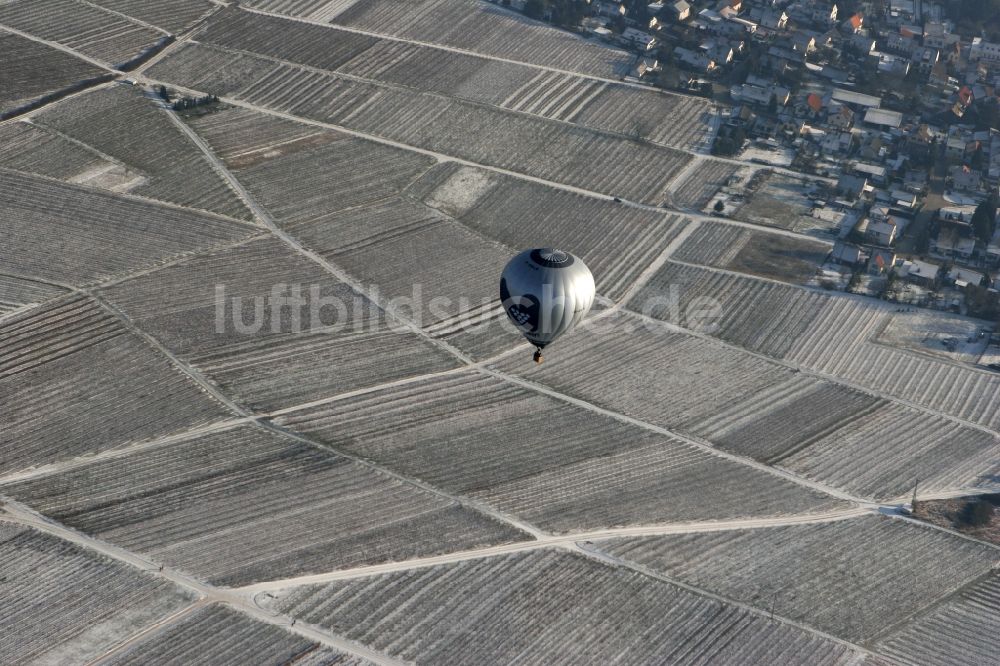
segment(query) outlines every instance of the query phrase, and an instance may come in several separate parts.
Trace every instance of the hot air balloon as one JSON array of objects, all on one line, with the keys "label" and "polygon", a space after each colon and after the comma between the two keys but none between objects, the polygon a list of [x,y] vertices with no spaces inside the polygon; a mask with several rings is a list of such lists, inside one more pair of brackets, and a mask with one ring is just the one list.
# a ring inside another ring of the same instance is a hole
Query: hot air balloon
[{"label": "hot air balloon", "polygon": [[500,282],[501,302],[508,316],[529,342],[537,347],[534,357],[536,364],[543,361],[541,350],[579,323],[591,308],[595,295],[595,281],[590,271],[581,259],[567,252],[550,248],[538,248],[523,251],[510,260],[503,271]]}]

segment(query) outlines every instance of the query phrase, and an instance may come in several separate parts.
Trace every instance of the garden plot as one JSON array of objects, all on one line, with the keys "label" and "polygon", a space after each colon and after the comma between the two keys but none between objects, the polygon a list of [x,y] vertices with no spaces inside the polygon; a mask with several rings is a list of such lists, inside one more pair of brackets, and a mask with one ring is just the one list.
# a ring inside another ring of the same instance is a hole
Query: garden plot
[{"label": "garden plot", "polygon": [[989,331],[994,325],[983,320],[921,309],[912,309],[908,311],[893,313],[887,324],[873,340],[895,349],[907,349],[954,361],[975,364],[989,343]]},{"label": "garden plot", "polygon": [[687,222],[684,218],[620,205],[608,200],[577,194],[514,178],[456,165],[441,165],[413,187],[413,193],[429,204],[447,213],[478,233],[498,241],[511,248],[558,246],[583,258],[594,275],[598,291],[611,298],[620,297],[661,253]]},{"label": "garden plot", "polygon": [[782,663],[845,664],[860,656],[844,645],[697,594],[627,569],[608,565],[582,555],[551,550],[537,551],[473,560],[322,585],[287,589],[265,604],[304,622],[330,629],[397,658],[422,664],[453,663],[517,663],[533,664],[610,663]]},{"label": "garden plot", "polygon": [[0,520],[0,558],[3,562],[4,631],[0,633],[0,662],[7,664],[87,662],[98,658],[109,649],[150,625],[161,621],[195,600],[193,595],[147,573],[31,528]]},{"label": "garden plot", "polygon": [[[482,103],[498,106],[524,86],[529,85],[538,74],[537,68],[504,61],[492,60],[473,55],[403,42],[382,40],[337,70],[343,73],[443,94]],[[582,81],[588,80],[572,77]]]},{"label": "garden plot", "polygon": [[85,465],[67,472],[5,486],[3,491],[59,522],[216,584],[232,586],[475,548],[526,539],[527,535],[508,525],[471,510],[451,500],[322,449],[255,426],[244,426]]},{"label": "garden plot", "polygon": [[674,186],[671,198],[675,205],[696,211],[702,211],[713,199],[718,191],[729,184],[730,180],[740,167],[732,163],[707,158],[700,161],[698,165],[680,182]]},{"label": "garden plot", "polygon": [[426,326],[497,302],[498,278],[514,251],[477,235],[433,209],[407,198],[397,198],[371,208],[357,208],[322,221],[295,227],[292,231],[307,246],[316,250],[365,284],[377,288],[381,297],[398,305],[417,325]]},{"label": "garden plot", "polygon": [[671,259],[683,262],[723,268],[729,265],[748,242],[754,231],[747,227],[712,221],[703,221],[671,255]]},{"label": "garden plot", "polygon": [[275,17],[269,17],[232,8],[213,16],[206,28],[197,34],[197,41],[225,48],[250,52],[287,62],[332,71],[381,41],[378,37]]},{"label": "garden plot", "polygon": [[760,231],[720,222],[703,222],[697,229],[671,257],[679,261],[706,265],[795,284],[805,284],[814,277],[830,252],[830,246],[824,243]]},{"label": "garden plot", "polygon": [[[240,107],[223,106],[208,114],[191,116],[184,119],[212,149],[213,153],[224,161],[229,168],[246,167],[293,151],[286,146],[298,147],[298,151],[309,145],[309,140],[319,145],[339,137],[337,133],[318,127],[269,115]],[[328,137],[327,141],[321,141],[319,137]]]},{"label": "garden plot", "polygon": [[77,180],[89,174],[100,172],[106,173],[118,166],[97,153],[45,129],[23,122],[0,125],[0,142],[5,146],[0,156],[0,166],[28,173],[47,176],[66,181]]},{"label": "garden plot", "polygon": [[168,111],[157,108],[157,103],[145,97],[135,89],[117,86],[89,93],[74,99],[72,104],[63,104],[44,111],[33,119],[39,125],[62,133],[109,156],[118,162],[146,175],[149,182],[130,190],[134,194],[242,219],[251,219],[251,215],[223,177],[219,175],[194,143],[171,122]]},{"label": "garden plot", "polygon": [[879,516],[864,517],[818,524],[612,540],[598,545],[606,552],[683,582],[732,599],[764,608],[773,608],[774,613],[854,642],[868,642],[897,622],[986,573],[1000,558],[1000,550],[911,522]]},{"label": "garden plot", "polygon": [[112,66],[123,65],[157,43],[167,35],[95,6],[71,0],[16,0],[0,5],[0,24],[8,26],[52,42],[56,42]]},{"label": "garden plot", "polygon": [[102,663],[112,666],[160,666],[180,662],[192,666],[210,666],[223,663],[292,664],[307,666],[361,666],[368,662],[321,645],[274,625],[256,620],[220,604],[212,604],[198,609],[159,631],[152,632]]},{"label": "garden plot", "polygon": [[692,429],[701,436],[711,441],[721,448],[768,463],[773,463],[809,445],[811,441],[837,429],[840,425],[881,406],[884,401],[859,391],[797,375],[786,382],[762,392],[748,401],[720,410]]},{"label": "garden plot", "polygon": [[118,12],[145,23],[153,25],[171,34],[178,35],[193,27],[199,20],[217,10],[218,6],[210,0],[172,0],[168,3],[158,0],[88,0],[89,4],[97,5],[108,10]]},{"label": "garden plot", "polygon": [[663,92],[645,87],[635,87],[618,84],[609,84],[588,99],[577,115],[569,118],[574,122],[591,127],[618,132],[660,144],[693,150],[704,144],[711,129],[712,106],[709,102],[701,98]]},{"label": "garden plot", "polygon": [[[720,458],[679,441],[478,373],[463,372],[393,387],[283,415],[276,422],[339,450],[344,450],[440,488],[479,499],[542,529],[560,533],[628,525],[757,517],[833,509],[838,504],[835,500],[761,471]],[[727,479],[725,486],[707,493],[721,477]]]},{"label": "garden plot", "polygon": [[931,611],[913,619],[903,628],[880,641],[876,646],[877,650],[897,663],[915,666],[959,666],[994,663],[1000,651],[1000,572],[993,572],[934,607]]},{"label": "garden plot", "polygon": [[260,10],[307,18],[316,21],[327,21],[353,5],[358,0],[254,0],[246,4]]},{"label": "garden plot", "polygon": [[891,349],[879,344],[864,343],[854,354],[830,363],[837,375],[876,391],[882,392],[994,429],[1000,428],[1000,412],[995,408],[1000,402],[1000,374],[901,350]]},{"label": "garden plot", "polygon": [[383,323],[378,325],[368,324],[363,332],[315,332],[258,342],[253,341],[194,359],[194,363],[236,401],[256,411],[272,411],[335,395],[413,376],[451,369],[460,363],[454,356],[412,333]]},{"label": "garden plot", "polygon": [[151,79],[164,81],[198,90],[206,90],[218,96],[226,96],[248,87],[269,72],[278,69],[282,66],[271,60],[191,42],[187,42],[153,65],[145,72]]},{"label": "garden plot", "polygon": [[755,231],[726,267],[731,270],[795,284],[805,284],[815,276],[831,251],[831,246],[824,243],[777,234]]},{"label": "garden plot", "polygon": [[591,42],[554,27],[533,21],[521,15],[478,0],[429,0],[413,3],[381,2],[377,0],[359,0],[331,19],[334,23],[379,33],[458,48],[486,55],[598,76],[619,79],[632,65],[633,56],[627,52]]},{"label": "garden plot", "polygon": [[159,354],[89,299],[74,295],[55,299],[33,309],[5,318],[0,324],[0,405],[0,472],[7,473],[115,448],[203,425],[227,416],[228,412]]},{"label": "garden plot", "polygon": [[113,276],[151,266],[167,258],[247,237],[254,231],[252,226],[196,212],[164,207],[153,202],[117,196],[110,193],[7,170],[0,169],[0,245],[0,269],[23,277],[68,284],[83,284],[104,280]]},{"label": "garden plot", "polygon": [[[276,121],[263,114],[249,116],[245,110],[227,109],[208,118],[192,121],[193,128],[201,134],[259,203],[267,208],[278,224],[285,225],[336,218],[337,211],[371,204],[397,194],[434,164],[433,158],[402,149],[304,125],[297,131],[289,121]],[[254,142],[242,148],[235,144],[229,129],[258,135]]]},{"label": "garden plot", "polygon": [[0,274],[0,317],[13,311],[29,305],[38,304],[66,293],[66,289],[35,280]]},{"label": "garden plot", "polygon": [[740,220],[768,226],[773,226],[798,232],[805,233],[812,231],[819,233],[825,229],[820,221],[810,215],[814,198],[815,186],[797,178],[771,173],[749,197],[749,202],[740,207],[735,217]]},{"label": "garden plot", "polygon": [[793,337],[787,350],[786,358],[791,361],[830,374],[836,374],[836,368],[840,363],[861,353],[869,340],[885,327],[892,316],[892,308],[886,304],[870,298],[837,294],[822,298],[822,304],[806,329]]},{"label": "garden plot", "polygon": [[4,63],[0,71],[0,116],[49,93],[103,74],[104,70],[94,65],[51,47],[14,34],[5,32],[0,27],[0,60]]},{"label": "garden plot", "polygon": [[626,314],[607,317],[566,335],[541,366],[531,367],[524,357],[505,358],[498,365],[503,369],[606,408],[668,428],[687,429],[724,410],[753,403],[755,397],[789,380],[795,373],[787,368],[716,342],[669,330],[658,324]]},{"label": "garden plot", "polygon": [[1000,472],[1000,438],[985,432],[958,425],[947,419],[893,403],[884,403],[875,410],[855,417],[838,428],[814,440],[808,447],[781,460],[779,465],[807,478],[818,480],[857,495],[888,502],[911,492],[917,478],[921,492],[934,492],[973,487],[996,487]]},{"label": "garden plot", "polygon": [[[630,309],[658,319],[710,334],[747,349],[782,359],[801,337],[814,329],[813,321],[831,304],[831,297],[819,292],[668,261],[627,304]],[[700,312],[717,315],[699,317]]]}]

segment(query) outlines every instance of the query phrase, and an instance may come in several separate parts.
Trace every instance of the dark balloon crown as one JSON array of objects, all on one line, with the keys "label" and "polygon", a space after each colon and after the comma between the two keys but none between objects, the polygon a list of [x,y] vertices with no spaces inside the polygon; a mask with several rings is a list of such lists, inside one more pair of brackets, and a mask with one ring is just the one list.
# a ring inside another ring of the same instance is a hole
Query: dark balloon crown
[{"label": "dark balloon crown", "polygon": [[530,255],[531,259],[536,263],[545,267],[564,268],[573,264],[574,260],[573,256],[560,250],[548,248],[533,249]]}]

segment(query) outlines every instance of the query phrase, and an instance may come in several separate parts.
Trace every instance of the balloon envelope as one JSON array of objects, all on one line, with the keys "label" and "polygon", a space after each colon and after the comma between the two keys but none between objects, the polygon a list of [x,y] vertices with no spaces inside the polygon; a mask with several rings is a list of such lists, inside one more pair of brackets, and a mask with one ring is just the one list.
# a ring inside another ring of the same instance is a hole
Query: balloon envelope
[{"label": "balloon envelope", "polygon": [[503,271],[500,283],[501,300],[507,315],[528,340],[541,349],[579,323],[591,308],[595,295],[595,284],[592,274],[582,260],[567,252],[549,248],[539,248],[524,251],[512,258]]}]

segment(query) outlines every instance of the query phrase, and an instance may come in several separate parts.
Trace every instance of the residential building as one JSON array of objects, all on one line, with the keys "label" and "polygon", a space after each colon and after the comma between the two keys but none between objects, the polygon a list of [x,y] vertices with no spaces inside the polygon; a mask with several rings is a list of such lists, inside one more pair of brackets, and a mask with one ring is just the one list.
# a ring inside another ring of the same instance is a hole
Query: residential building
[{"label": "residential building", "polygon": [[866,110],[864,118],[865,123],[879,127],[891,129],[899,128],[902,124],[903,114],[899,112],[880,109],[870,108]]},{"label": "residential building", "polygon": [[875,220],[869,219],[864,229],[865,240],[870,243],[883,246],[889,246],[893,244],[897,237],[898,230],[895,221],[891,218],[884,220]]},{"label": "residential building", "polygon": [[919,260],[903,261],[900,270],[901,276],[910,281],[925,286],[932,286],[936,282],[940,269],[940,265]]},{"label": "residential building", "polygon": [[650,50],[656,45],[656,38],[649,34],[633,28],[626,28],[621,35],[623,41],[632,46],[641,50]]},{"label": "residential building", "polygon": [[969,61],[974,62],[985,61],[991,63],[1000,63],[1000,43],[996,43],[984,41],[981,37],[973,38],[969,54]]},{"label": "residential building", "polygon": [[979,192],[982,187],[982,175],[979,170],[971,169],[968,166],[963,165],[959,166],[952,166],[949,170],[949,176],[952,181],[954,189],[961,191],[972,192]]}]

